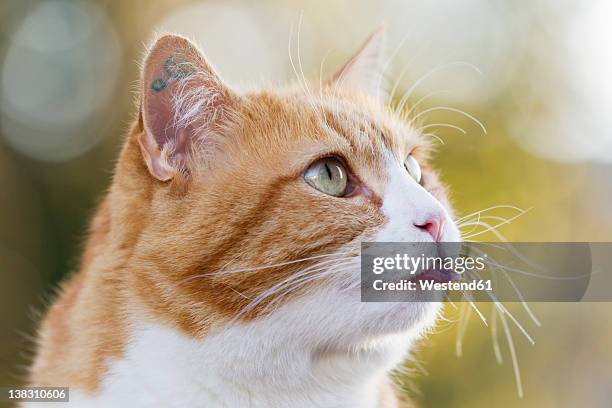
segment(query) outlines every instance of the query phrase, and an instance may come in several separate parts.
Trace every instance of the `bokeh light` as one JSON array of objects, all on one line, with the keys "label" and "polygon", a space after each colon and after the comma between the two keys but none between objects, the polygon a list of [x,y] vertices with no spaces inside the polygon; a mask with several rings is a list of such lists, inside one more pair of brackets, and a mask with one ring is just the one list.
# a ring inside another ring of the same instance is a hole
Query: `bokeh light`
[{"label": "bokeh light", "polygon": [[[609,44],[612,32],[608,19],[612,10],[611,4],[606,1],[589,1],[575,4],[571,14],[561,15],[550,12],[550,17],[543,20],[539,29],[541,35],[532,40],[539,46],[531,48],[528,62],[532,69],[547,73],[547,75],[530,75],[524,79],[528,85],[520,90],[523,94],[508,122],[511,133],[524,149],[540,157],[565,163],[594,162],[612,162],[612,156],[608,153],[612,148],[612,117],[609,113],[609,107],[612,102],[612,81],[609,74],[612,69],[612,48]],[[545,9],[552,12],[553,4]]]},{"label": "bokeh light", "polygon": [[285,76],[286,42],[281,40],[286,33],[272,22],[265,25],[260,24],[256,6],[243,4],[239,6],[230,2],[211,2],[209,3],[194,3],[180,8],[166,16],[157,24],[156,31],[177,33],[195,40],[226,79],[235,87],[240,88],[241,84],[263,80],[268,81],[275,81]]},{"label": "bokeh light", "polygon": [[101,9],[94,4],[66,1],[50,1],[42,3],[27,16],[12,36],[2,67],[2,126],[4,136],[10,145],[25,154],[36,159],[56,161],[74,157],[93,147],[103,135],[100,128],[88,126],[105,107],[114,90],[120,55],[120,44],[112,24]]}]

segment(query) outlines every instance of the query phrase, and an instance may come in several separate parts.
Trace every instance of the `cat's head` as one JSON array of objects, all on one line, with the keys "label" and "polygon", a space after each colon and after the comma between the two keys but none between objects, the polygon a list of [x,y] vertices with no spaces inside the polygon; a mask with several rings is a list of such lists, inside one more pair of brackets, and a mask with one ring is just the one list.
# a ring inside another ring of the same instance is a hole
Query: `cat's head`
[{"label": "cat's head", "polygon": [[152,315],[197,336],[227,324],[257,324],[278,321],[286,335],[322,345],[338,342],[357,342],[385,334],[416,330],[432,322],[440,305],[429,303],[364,304],[360,302],[359,250],[361,241],[457,241],[459,237],[443,187],[427,162],[429,141],[390,108],[379,89],[381,81],[382,36],[378,32],[334,75],[326,81],[300,82],[289,88],[263,88],[238,94],[224,83],[194,45],[182,37],[167,35],[156,40],[143,65],[139,118],[120,161],[114,188],[125,197],[125,225],[138,225],[130,255],[135,293]]}]

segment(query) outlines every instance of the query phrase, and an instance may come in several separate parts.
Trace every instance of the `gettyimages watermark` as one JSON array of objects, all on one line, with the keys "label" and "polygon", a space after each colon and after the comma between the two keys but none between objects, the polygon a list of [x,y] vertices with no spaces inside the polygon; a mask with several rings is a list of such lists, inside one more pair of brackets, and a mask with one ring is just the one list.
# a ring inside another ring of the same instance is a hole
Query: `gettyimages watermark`
[{"label": "gettyimages watermark", "polygon": [[361,299],[365,302],[426,302],[433,301],[520,302],[524,301],[547,302],[612,301],[612,243],[530,243],[478,243],[363,243],[361,250]]}]

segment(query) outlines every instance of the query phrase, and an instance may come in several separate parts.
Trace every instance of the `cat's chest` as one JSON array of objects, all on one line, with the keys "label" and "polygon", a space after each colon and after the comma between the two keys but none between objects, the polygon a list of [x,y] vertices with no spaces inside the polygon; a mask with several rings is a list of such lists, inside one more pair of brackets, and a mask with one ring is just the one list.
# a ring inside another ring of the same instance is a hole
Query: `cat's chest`
[{"label": "cat's chest", "polygon": [[[367,372],[354,372],[352,368],[336,361],[324,367],[313,367],[311,362],[289,352],[279,351],[274,358],[269,354],[258,354],[256,349],[251,350],[249,344],[256,344],[259,339],[229,335],[201,340],[190,339],[171,329],[159,326],[149,326],[133,331],[123,358],[110,363],[99,392],[92,397],[76,392],[71,393],[71,402],[78,407],[148,407],[153,406],[176,407],[290,407],[368,408],[378,406],[378,391],[376,381],[365,381],[356,386],[355,378],[369,377]],[[337,381],[333,386],[328,381]],[[341,376],[348,376],[344,382]]]}]

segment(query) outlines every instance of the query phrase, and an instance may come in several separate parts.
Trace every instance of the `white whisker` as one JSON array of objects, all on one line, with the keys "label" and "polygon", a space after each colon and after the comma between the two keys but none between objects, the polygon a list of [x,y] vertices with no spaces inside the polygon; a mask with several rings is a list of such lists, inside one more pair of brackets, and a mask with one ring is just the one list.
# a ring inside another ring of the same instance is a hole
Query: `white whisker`
[{"label": "white whisker", "polygon": [[421,135],[424,136],[428,136],[433,138],[437,140],[440,144],[444,145],[445,144],[443,140],[440,137],[433,133],[425,133]]},{"label": "white whisker", "polygon": [[412,113],[421,103],[430,98],[436,95],[438,95],[446,93],[450,93],[450,91],[446,90],[436,90],[438,91],[433,91],[425,95],[415,102],[407,112],[403,114],[400,112],[397,113],[401,114],[405,119],[409,118]]},{"label": "white whisker", "polygon": [[473,301],[474,300],[469,300],[469,304],[476,312],[486,327],[487,326],[488,326],[487,320],[481,312]]},{"label": "white whisker", "polygon": [[467,303],[462,303],[461,305],[460,314],[459,325],[456,340],[456,353],[457,357],[461,357],[463,353],[462,345],[463,347],[463,341],[471,315],[471,309],[469,309]]},{"label": "white whisker", "polygon": [[[253,267],[236,269],[227,271],[223,270],[195,275],[188,277],[177,284],[178,285],[185,283],[191,280],[212,276],[232,274],[257,271],[267,269],[284,266],[330,257],[344,257],[348,259],[351,251],[346,251],[344,252],[332,253],[313,256],[279,263]],[[344,258],[340,258],[339,260]]]},{"label": "white whisker", "polygon": [[[259,294],[253,301],[246,305],[234,319],[234,321],[238,321],[243,316],[253,310],[266,299],[275,296],[277,297],[266,307],[266,309],[279,300],[288,293],[314,280],[318,280],[330,275],[339,267],[350,265],[356,262],[360,258],[352,257],[348,258],[329,260],[311,266],[290,276]],[[289,286],[289,290],[279,295],[278,294],[281,290],[285,289]],[[335,264],[332,262],[338,262]]]},{"label": "white whisker", "polygon": [[488,211],[499,209],[510,209],[515,210],[521,212],[526,212],[526,210],[524,210],[518,207],[511,205],[495,205],[466,215],[456,220],[456,222],[459,222],[467,218],[469,218],[478,214],[481,214]]},{"label": "white whisker", "polygon": [[402,39],[386,61],[385,62],[377,79],[376,92],[376,96],[378,100],[380,100],[381,94],[381,89],[384,77],[390,65],[397,54],[401,49],[408,38],[408,33]]},{"label": "white whisker", "polygon": [[320,98],[323,98],[323,93],[322,95],[323,87],[323,72],[325,63],[330,54],[332,50],[331,49],[326,52],[326,53],[322,59],[319,68],[319,94]]},{"label": "white whisker", "polygon": [[405,104],[408,100],[412,94],[418,87],[422,83],[430,77],[436,73],[442,70],[447,69],[451,67],[458,66],[466,66],[474,70],[479,74],[482,75],[482,73],[477,67],[472,64],[466,62],[460,61],[455,61],[447,64],[439,65],[428,72],[419,79],[406,91],[404,95],[401,99],[398,105],[397,111],[400,112],[402,111]]},{"label": "white whisker", "polygon": [[494,354],[497,362],[500,366],[503,362],[503,359],[499,343],[497,328],[497,314],[498,312],[495,305],[493,303],[492,308],[491,325],[490,325],[492,340]]},{"label": "white whisker", "polygon": [[510,352],[516,383],[518,396],[522,399],[524,395],[523,392],[522,383],[518,361],[516,352],[512,336],[506,320],[504,312],[500,312],[500,317],[503,325],[507,340]]},{"label": "white whisker", "polygon": [[451,128],[457,130],[463,134],[467,134],[467,131],[460,127],[459,126],[445,123],[433,123],[435,124],[430,124],[423,126],[416,130],[421,131],[426,130],[426,129],[434,127],[444,127]]},{"label": "white whisker", "polygon": [[[493,231],[500,227],[500,226],[508,224],[525,214],[525,212],[521,213],[507,219],[504,221],[499,223],[494,226],[491,226],[490,224],[480,221],[481,225],[486,227],[486,229],[463,237],[465,239],[469,239],[483,234],[490,231]],[[469,223],[465,223],[461,225],[472,225]]]},{"label": "white whisker", "polygon": [[487,134],[487,130],[483,123],[474,116],[460,109],[446,106],[438,106],[426,109],[414,116],[410,123],[413,123],[417,119],[425,114],[437,111],[448,111],[457,113],[466,117],[471,120],[479,126],[485,135]]}]

